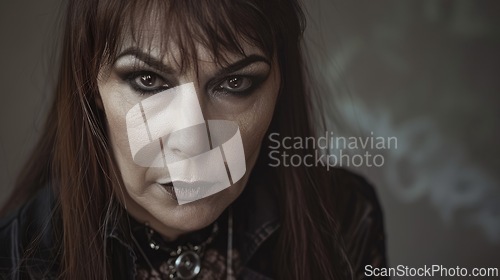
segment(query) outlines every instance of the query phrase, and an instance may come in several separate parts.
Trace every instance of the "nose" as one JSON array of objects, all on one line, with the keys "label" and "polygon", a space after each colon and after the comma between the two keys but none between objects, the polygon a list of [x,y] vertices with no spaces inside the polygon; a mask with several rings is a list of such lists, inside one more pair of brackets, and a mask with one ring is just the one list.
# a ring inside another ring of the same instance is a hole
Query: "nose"
[{"label": "nose", "polygon": [[196,156],[208,151],[211,149],[207,128],[205,123],[201,123],[196,125],[182,128],[169,134],[164,141],[164,153],[167,163],[170,163]]},{"label": "nose", "polygon": [[174,92],[175,96],[169,108],[171,114],[170,119],[173,120],[171,131],[164,141],[164,152],[168,163],[189,158],[210,150],[209,138],[207,129],[201,107],[199,96],[194,83],[188,83],[178,87],[177,92]]},{"label": "nose", "polygon": [[205,122],[196,90],[193,83],[187,83],[157,94],[145,99],[127,113],[127,125],[131,150],[134,159],[139,165],[150,167],[158,167],[199,154],[210,149],[208,134]]},{"label": "nose", "polygon": [[196,89],[194,83],[187,83],[172,89],[165,93],[169,100],[168,105],[163,107],[159,113],[162,116],[158,123],[154,124],[159,131],[159,137],[162,137],[163,145],[163,153],[167,163],[171,163],[180,160],[186,159],[210,150],[209,137]]}]

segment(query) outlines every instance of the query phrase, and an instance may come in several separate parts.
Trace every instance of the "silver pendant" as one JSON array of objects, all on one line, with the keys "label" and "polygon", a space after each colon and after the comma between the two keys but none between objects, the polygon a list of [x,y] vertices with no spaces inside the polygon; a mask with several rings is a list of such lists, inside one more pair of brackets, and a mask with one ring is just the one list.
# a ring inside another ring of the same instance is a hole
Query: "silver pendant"
[{"label": "silver pendant", "polygon": [[152,236],[156,233],[146,224],[146,235],[148,239],[149,247],[153,250],[157,251],[160,250],[167,252],[169,257],[166,263],[166,267],[164,268],[163,273],[167,274],[169,279],[176,280],[176,279],[185,280],[193,279],[201,272],[201,258],[203,257],[205,246],[210,243],[211,243],[218,231],[218,226],[215,222],[213,226],[212,233],[207,240],[198,245],[193,245],[190,243],[178,246],[176,249],[165,246],[159,241]]},{"label": "silver pendant", "polygon": [[172,279],[187,280],[195,278],[200,272],[201,268],[201,257],[200,257],[203,253],[200,247],[187,244],[187,246],[178,246],[177,249],[170,252],[170,257],[167,262],[168,266],[168,270],[169,278]]},{"label": "silver pendant", "polygon": [[201,262],[200,258],[196,252],[190,251],[186,251],[181,254],[176,258],[175,263],[176,274],[179,279],[192,279],[198,275],[200,271],[201,267]]}]

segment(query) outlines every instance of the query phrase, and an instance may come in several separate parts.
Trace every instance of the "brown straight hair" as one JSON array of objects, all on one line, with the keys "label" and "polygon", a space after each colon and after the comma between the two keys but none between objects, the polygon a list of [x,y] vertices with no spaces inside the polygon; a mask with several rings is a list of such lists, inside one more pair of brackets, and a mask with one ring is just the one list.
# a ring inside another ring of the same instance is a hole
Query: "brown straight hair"
[{"label": "brown straight hair", "polygon": [[[301,40],[305,25],[304,15],[297,0],[110,0],[74,0],[68,2],[59,71],[54,100],[43,133],[36,149],[22,173],[11,198],[3,210],[9,209],[25,200],[46,184],[51,184],[57,196],[57,210],[54,219],[60,218],[58,238],[62,252],[59,276],[64,279],[112,279],[105,232],[113,213],[123,211],[118,198],[123,189],[108,142],[105,117],[96,104],[95,98],[98,94],[97,80],[100,68],[114,61],[124,33],[130,32],[138,45],[143,45],[149,38],[141,35],[141,27],[151,25],[160,27],[161,42],[175,42],[181,50],[180,67],[197,67],[196,47],[199,43],[211,51],[216,62],[223,64],[227,52],[244,54],[240,43],[242,39],[260,48],[269,56],[277,56],[282,79],[279,97],[269,132],[276,132],[285,137],[308,137],[314,135],[314,94],[306,89],[306,73],[303,61]],[[276,256],[275,276],[281,279],[339,279],[352,278],[353,273],[333,213],[332,178],[322,169],[302,166],[294,167],[279,166],[274,169],[278,182],[275,191],[281,194],[279,203],[281,226]],[[267,165],[268,146],[265,139],[258,164]],[[295,151],[304,155],[312,151]],[[165,43],[161,51],[167,51]]]}]

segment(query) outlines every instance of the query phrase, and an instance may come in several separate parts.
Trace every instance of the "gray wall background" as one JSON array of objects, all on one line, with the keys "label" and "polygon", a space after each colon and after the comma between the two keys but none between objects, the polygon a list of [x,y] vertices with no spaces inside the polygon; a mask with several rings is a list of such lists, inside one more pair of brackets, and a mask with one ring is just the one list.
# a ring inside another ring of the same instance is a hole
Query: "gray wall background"
[{"label": "gray wall background", "polygon": [[[398,149],[384,150],[385,164],[379,168],[360,167],[351,169],[365,175],[377,188],[385,213],[390,266],[405,265],[417,266],[439,264],[450,267],[500,267],[500,176],[499,172],[500,114],[500,6],[498,1],[431,1],[368,0],[340,1],[308,1],[310,56],[316,78],[327,86],[328,98],[325,104],[329,113],[329,129],[342,136],[381,136],[398,138]],[[38,136],[50,96],[50,86],[56,75],[50,65],[56,31],[61,28],[56,22],[60,1],[4,0],[0,4],[0,82],[1,86],[0,123],[0,203],[4,202],[11,189],[16,175]]]},{"label": "gray wall background", "polygon": [[[330,117],[330,129],[343,136],[371,136],[398,137],[398,148],[383,151],[386,163],[380,168],[363,166],[351,169],[366,175],[376,186],[385,211],[389,256],[392,267],[399,264],[417,266],[440,264],[446,267],[500,267],[500,150],[498,145],[500,141],[500,1],[399,1],[319,1],[309,1],[309,35],[316,78],[328,85],[331,93],[326,104]],[[364,151],[353,151],[360,154]]]}]

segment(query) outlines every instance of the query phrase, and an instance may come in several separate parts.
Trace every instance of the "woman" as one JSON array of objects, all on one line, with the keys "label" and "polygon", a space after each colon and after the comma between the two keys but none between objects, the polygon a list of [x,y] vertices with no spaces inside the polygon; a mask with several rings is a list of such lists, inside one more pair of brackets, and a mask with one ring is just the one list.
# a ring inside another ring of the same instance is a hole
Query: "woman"
[{"label": "woman", "polygon": [[[385,263],[384,241],[381,211],[372,188],[361,178],[342,170],[328,171],[318,167],[271,167],[269,163],[268,134],[277,133],[283,137],[309,137],[318,126],[314,117],[313,97],[307,89],[301,55],[301,37],[304,26],[303,15],[296,0],[220,0],[144,1],[93,0],[68,2],[59,74],[54,101],[43,134],[4,211],[29,201],[2,221],[1,273],[9,278],[116,279],[268,279],[347,279],[363,277],[364,266],[383,267]],[[296,150],[294,154],[305,155],[312,150]]]}]

